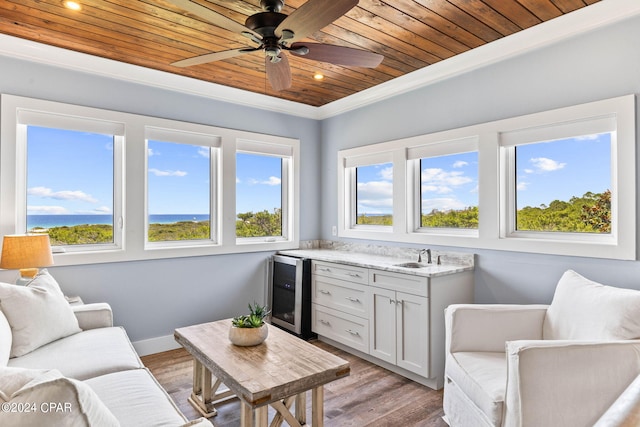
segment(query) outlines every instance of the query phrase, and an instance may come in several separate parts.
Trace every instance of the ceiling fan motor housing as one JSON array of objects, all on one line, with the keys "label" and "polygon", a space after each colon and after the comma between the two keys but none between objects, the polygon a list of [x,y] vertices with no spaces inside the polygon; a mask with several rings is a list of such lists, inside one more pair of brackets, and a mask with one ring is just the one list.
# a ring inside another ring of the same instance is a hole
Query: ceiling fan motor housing
[{"label": "ceiling fan motor housing", "polygon": [[270,12],[279,12],[281,11],[283,6],[284,6],[284,0],[260,0],[260,4],[263,10]]}]

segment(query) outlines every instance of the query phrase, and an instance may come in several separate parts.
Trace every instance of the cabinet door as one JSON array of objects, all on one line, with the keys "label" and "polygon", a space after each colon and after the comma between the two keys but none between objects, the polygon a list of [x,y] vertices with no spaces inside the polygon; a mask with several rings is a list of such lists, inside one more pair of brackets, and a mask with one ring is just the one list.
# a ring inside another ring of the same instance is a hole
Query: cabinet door
[{"label": "cabinet door", "polygon": [[369,307],[370,311],[369,322],[370,339],[369,340],[369,354],[387,362],[395,364],[396,360],[396,305],[395,292],[388,290],[379,288],[371,287],[370,292],[370,302]]},{"label": "cabinet door", "polygon": [[398,292],[396,293],[397,303],[397,318],[396,322],[397,328],[397,365],[403,368],[428,378],[430,377],[429,360],[429,309],[428,298]]}]

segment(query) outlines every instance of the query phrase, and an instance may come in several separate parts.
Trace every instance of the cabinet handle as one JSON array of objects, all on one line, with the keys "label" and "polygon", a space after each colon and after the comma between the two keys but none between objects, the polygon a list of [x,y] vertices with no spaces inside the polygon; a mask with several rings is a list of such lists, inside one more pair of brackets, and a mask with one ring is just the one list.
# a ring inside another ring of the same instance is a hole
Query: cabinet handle
[{"label": "cabinet handle", "polygon": [[329,295],[331,294],[330,291],[329,291],[322,289],[318,291],[322,294]]},{"label": "cabinet handle", "polygon": [[360,278],[362,277],[360,274],[356,273],[349,273],[347,274],[351,277]]},{"label": "cabinet handle", "polygon": [[319,322],[324,325],[330,326],[330,322],[322,319],[320,319]]},{"label": "cabinet handle", "polygon": [[325,272],[329,272],[332,270],[328,269],[330,268],[318,267],[318,270],[321,271]]},{"label": "cabinet handle", "polygon": [[352,331],[354,330],[346,329],[348,330],[344,330],[348,333],[355,336],[360,336],[358,332],[356,331]]},{"label": "cabinet handle", "polygon": [[390,299],[389,302],[391,304],[397,304],[397,301],[396,301],[392,299]]},{"label": "cabinet handle", "polygon": [[359,302],[361,301],[357,298],[350,297],[346,297],[344,298],[352,302]]}]

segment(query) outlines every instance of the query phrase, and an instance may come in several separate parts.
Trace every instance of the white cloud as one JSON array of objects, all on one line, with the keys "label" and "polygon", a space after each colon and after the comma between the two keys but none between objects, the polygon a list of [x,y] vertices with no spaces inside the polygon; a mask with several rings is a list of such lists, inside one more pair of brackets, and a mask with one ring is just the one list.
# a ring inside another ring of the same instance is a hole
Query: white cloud
[{"label": "white cloud", "polygon": [[453,191],[453,187],[458,187],[467,184],[472,183],[473,179],[464,175],[464,172],[460,171],[446,171],[440,168],[427,168],[422,171],[422,187],[423,191],[434,192],[440,194],[444,194]]},{"label": "white cloud", "polygon": [[65,214],[69,212],[63,207],[59,206],[27,206],[27,212],[30,214],[47,214],[54,215]]},{"label": "white cloud", "polygon": [[530,161],[534,167],[535,172],[542,173],[547,172],[551,172],[556,171],[562,169],[566,166],[566,163],[561,163],[549,158],[541,157],[536,158],[531,158]]},{"label": "white cloud", "polygon": [[527,188],[529,184],[528,182],[518,181],[517,186],[517,190],[522,191],[527,190]]},{"label": "white cloud", "polygon": [[468,165],[469,163],[465,161],[460,160],[455,162],[454,162],[453,166],[454,168],[458,168],[463,167]]},{"label": "white cloud", "polygon": [[159,155],[160,153],[155,151],[151,148],[148,148],[148,157],[151,157],[155,155]]},{"label": "white cloud", "polygon": [[381,170],[380,169],[379,175],[383,180],[392,181],[393,177],[393,167],[387,167]]},{"label": "white cloud", "polygon": [[27,190],[27,194],[32,196],[45,198],[49,198],[59,200],[77,200],[86,202],[91,203],[95,203],[98,201],[90,195],[79,190],[71,190],[53,191],[52,189],[45,187],[33,187]]},{"label": "white cloud", "polygon": [[[277,177],[272,176],[267,180],[260,180],[252,179],[248,182],[252,185],[263,185],[276,186],[281,184],[281,179]],[[238,179],[237,182],[239,182]]]},{"label": "white cloud", "polygon": [[207,147],[199,147],[197,151],[198,155],[203,157],[208,158],[210,157],[210,149]]},{"label": "white cloud", "polygon": [[171,176],[182,177],[187,175],[188,173],[184,171],[177,170],[173,171],[169,170],[159,170],[154,168],[150,168],[148,171],[156,176],[162,177],[167,176]]},{"label": "white cloud", "polygon": [[357,187],[358,197],[359,200],[370,198],[378,199],[382,197],[391,197],[392,195],[393,183],[386,181],[372,181],[364,183],[358,183]]}]

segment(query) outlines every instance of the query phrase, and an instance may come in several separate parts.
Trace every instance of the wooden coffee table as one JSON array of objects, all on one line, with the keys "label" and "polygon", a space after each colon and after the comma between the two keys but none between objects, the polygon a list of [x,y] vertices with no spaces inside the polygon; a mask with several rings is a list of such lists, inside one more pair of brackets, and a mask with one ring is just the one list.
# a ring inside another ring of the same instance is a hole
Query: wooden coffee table
[{"label": "wooden coffee table", "polygon": [[[217,413],[213,404],[237,395],[241,402],[241,426],[268,426],[268,404],[277,411],[270,426],[280,426],[285,419],[290,426],[300,426],[306,423],[306,391],[312,390],[312,426],[323,426],[323,385],[350,374],[350,367],[348,362],[269,324],[269,335],[265,343],[252,347],[239,347],[229,343],[228,334],[232,319],[218,321],[176,329],[173,337],[194,357],[193,391],[189,400],[199,412],[209,418]],[[295,415],[289,411],[295,400]]]}]

